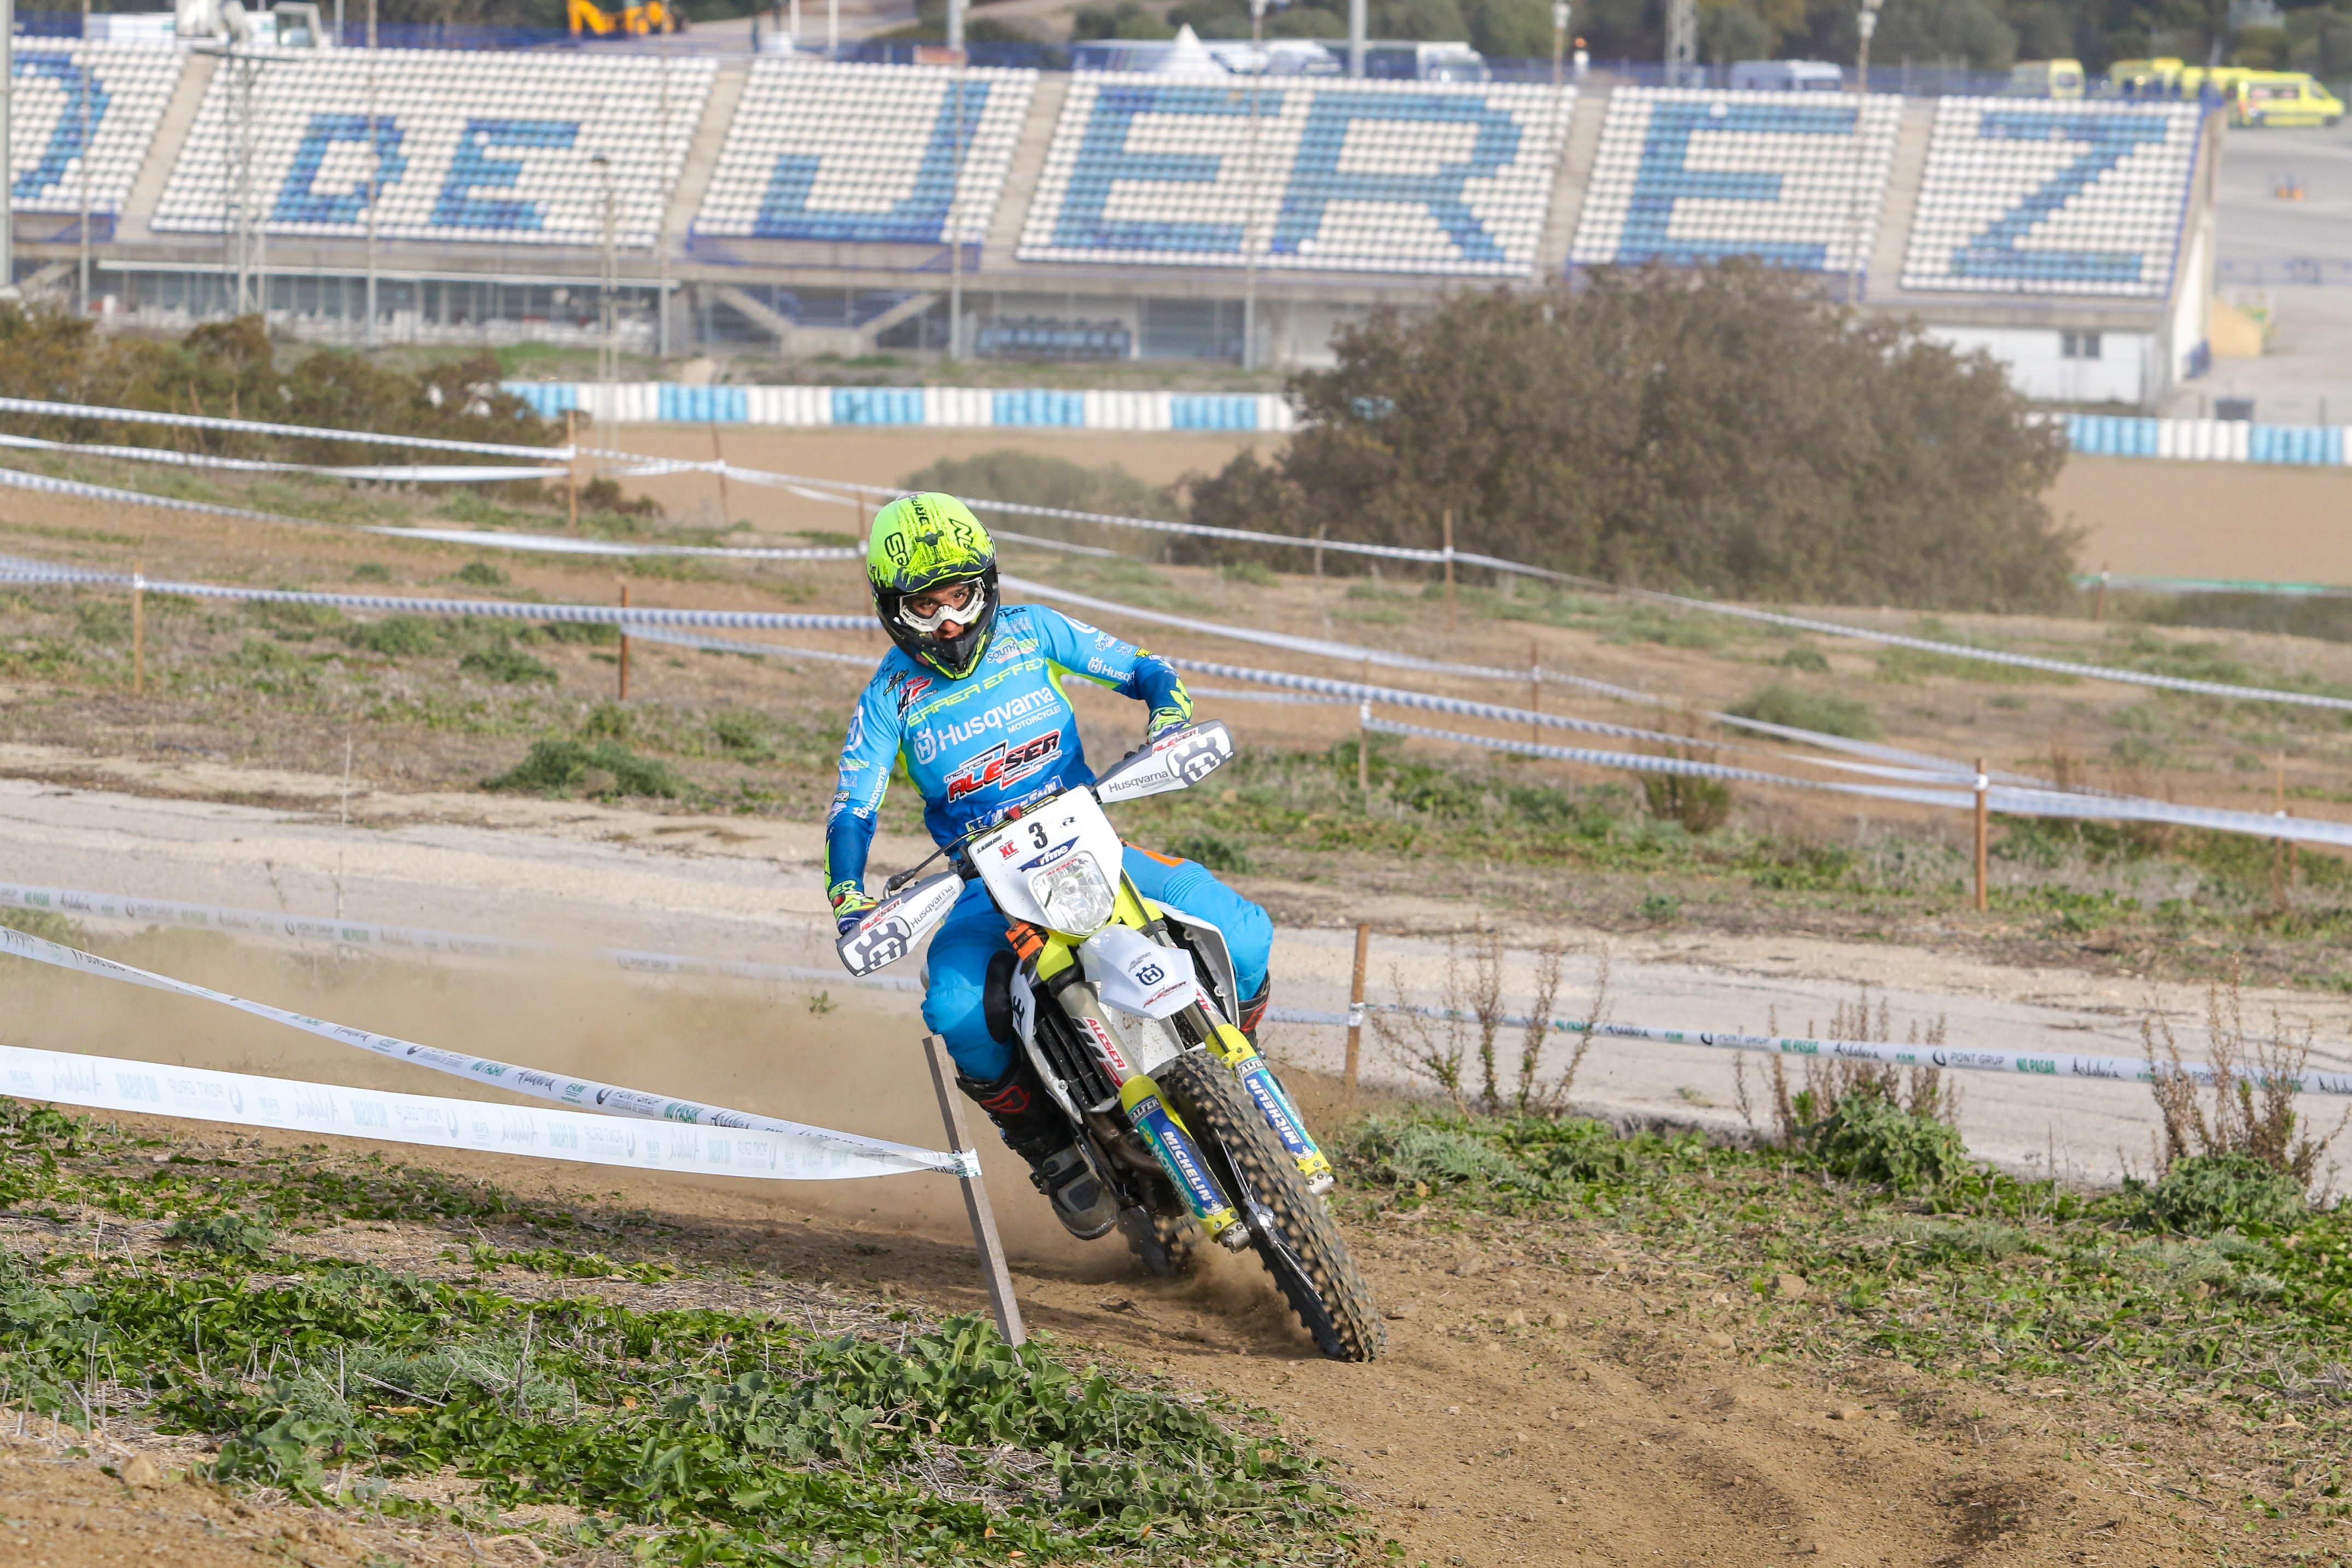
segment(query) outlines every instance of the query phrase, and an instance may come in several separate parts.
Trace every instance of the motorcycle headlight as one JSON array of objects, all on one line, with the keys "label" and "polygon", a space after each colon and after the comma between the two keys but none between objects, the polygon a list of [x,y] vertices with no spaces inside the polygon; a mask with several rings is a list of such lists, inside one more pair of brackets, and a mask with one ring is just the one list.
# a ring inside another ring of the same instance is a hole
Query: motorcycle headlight
[{"label": "motorcycle headlight", "polygon": [[1109,923],[1116,907],[1116,888],[1093,855],[1082,852],[1031,878],[1031,887],[1051,925],[1057,931],[1079,936],[1090,936]]}]

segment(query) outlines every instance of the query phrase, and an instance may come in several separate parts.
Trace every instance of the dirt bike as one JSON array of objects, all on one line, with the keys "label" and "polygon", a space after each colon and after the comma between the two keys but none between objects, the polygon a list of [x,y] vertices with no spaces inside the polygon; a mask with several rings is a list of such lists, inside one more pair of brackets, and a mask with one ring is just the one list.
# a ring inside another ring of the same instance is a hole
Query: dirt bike
[{"label": "dirt bike", "polygon": [[[1172,729],[1147,743],[1094,781],[1027,804],[888,880],[885,899],[837,941],[838,956],[853,975],[867,976],[903,957],[949,915],[969,880],[980,880],[1007,922],[1013,956],[990,971],[990,1014],[1030,1057],[1097,1180],[1116,1197],[1116,1224],[1152,1273],[1183,1273],[1204,1240],[1238,1251],[1253,1248],[1326,1356],[1365,1362],[1385,1348],[1385,1326],[1322,1198],[1333,1184],[1331,1167],[1274,1071],[1232,1020],[1241,1015],[1234,968],[1223,935],[1211,923],[1141,898],[1122,871],[1122,843],[1102,807],[1192,787],[1232,758],[1233,740],[1220,721]],[[943,855],[951,869],[915,880]]]}]

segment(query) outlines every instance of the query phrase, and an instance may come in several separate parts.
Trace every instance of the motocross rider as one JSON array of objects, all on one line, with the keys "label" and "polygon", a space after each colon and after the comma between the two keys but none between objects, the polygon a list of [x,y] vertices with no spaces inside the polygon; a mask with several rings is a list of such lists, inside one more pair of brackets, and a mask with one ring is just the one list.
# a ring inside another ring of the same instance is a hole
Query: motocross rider
[{"label": "motocross rider", "polygon": [[[824,881],[840,931],[846,935],[877,902],[863,888],[879,806],[893,771],[902,769],[924,797],[926,827],[942,847],[1042,798],[1093,781],[1063,678],[1085,678],[1148,705],[1150,737],[1190,721],[1191,701],[1176,671],[1165,661],[1048,607],[1001,603],[996,555],[988,531],[956,497],[931,492],[902,498],[880,509],[872,525],[866,565],[876,610],[893,643],[851,715],[826,828]],[[977,880],[970,882],[931,941],[925,975],[924,1021],[946,1041],[963,1091],[986,1111],[1072,1233],[1089,1238],[1109,1228],[1113,1207],[1014,1035],[1009,988],[1016,964],[1002,915]],[[1127,846],[1124,871],[1145,899],[1169,904],[1221,928],[1245,1001],[1238,1025],[1254,1035],[1266,1007],[1271,919],[1197,863]]]}]

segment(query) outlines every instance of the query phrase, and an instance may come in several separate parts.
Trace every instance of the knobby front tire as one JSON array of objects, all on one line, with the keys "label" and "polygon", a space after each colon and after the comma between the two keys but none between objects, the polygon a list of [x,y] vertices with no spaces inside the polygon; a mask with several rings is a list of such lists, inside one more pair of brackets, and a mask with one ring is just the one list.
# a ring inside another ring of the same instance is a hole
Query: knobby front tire
[{"label": "knobby front tire", "polygon": [[1202,1050],[1187,1052],[1155,1073],[1155,1080],[1201,1146],[1219,1183],[1245,1214],[1254,1207],[1271,1218],[1276,1236],[1254,1224],[1253,1243],[1291,1306],[1325,1356],[1349,1362],[1370,1362],[1385,1349],[1385,1324],[1330,1216],[1230,1070]]}]

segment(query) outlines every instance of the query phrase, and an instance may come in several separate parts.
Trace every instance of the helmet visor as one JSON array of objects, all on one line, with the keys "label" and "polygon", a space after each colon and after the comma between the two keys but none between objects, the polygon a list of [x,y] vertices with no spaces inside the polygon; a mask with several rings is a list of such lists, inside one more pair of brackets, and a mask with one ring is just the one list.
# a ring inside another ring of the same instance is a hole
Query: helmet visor
[{"label": "helmet visor", "polygon": [[968,627],[977,620],[987,605],[985,586],[976,578],[940,586],[902,598],[896,612],[898,620],[904,625],[924,635],[935,635],[943,624],[950,621]]}]

